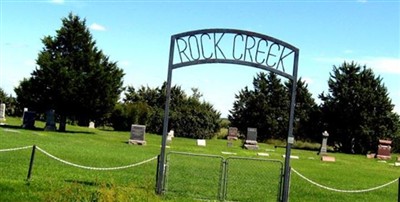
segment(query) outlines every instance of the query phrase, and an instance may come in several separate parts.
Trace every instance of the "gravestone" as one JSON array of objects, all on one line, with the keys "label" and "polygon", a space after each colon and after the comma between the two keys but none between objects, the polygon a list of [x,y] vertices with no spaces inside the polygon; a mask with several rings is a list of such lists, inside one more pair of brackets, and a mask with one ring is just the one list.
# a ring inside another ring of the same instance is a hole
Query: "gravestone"
[{"label": "gravestone", "polygon": [[325,130],[322,134],[323,137],[321,147],[319,154],[320,155],[326,155],[327,153],[327,140],[329,136],[328,132],[326,131]]},{"label": "gravestone", "polygon": [[142,125],[138,125],[132,124],[131,129],[131,133],[130,138],[128,142],[129,144],[133,144],[144,145],[146,144],[145,137],[145,132],[146,126]]},{"label": "gravestone", "polygon": [[6,105],[3,103],[1,103],[0,106],[0,121],[6,121],[5,114],[6,109]]},{"label": "gravestone", "polygon": [[168,133],[168,137],[169,135],[172,139],[174,136],[174,130],[170,130]]},{"label": "gravestone", "polygon": [[247,149],[256,150],[258,149],[257,134],[257,128],[247,128],[247,134],[246,139],[244,145],[245,148]]},{"label": "gravestone", "polygon": [[206,140],[204,139],[197,139],[197,146],[206,146]]},{"label": "gravestone", "polygon": [[25,111],[23,115],[23,121],[22,128],[29,129],[34,129],[35,127],[35,122],[36,112],[32,111]]},{"label": "gravestone", "polygon": [[170,145],[172,142],[173,137],[174,139],[174,130],[170,130],[167,135],[167,137],[166,141],[167,145]]},{"label": "gravestone", "polygon": [[238,138],[238,129],[235,127],[229,127],[228,130],[228,134],[227,139],[230,140],[237,140]]},{"label": "gravestone", "polygon": [[392,141],[388,140],[379,140],[378,151],[376,157],[379,159],[391,159],[391,155],[390,151],[391,149],[391,145]]},{"label": "gravestone", "polygon": [[95,128],[95,124],[92,120],[90,123],[89,121],[89,128],[94,129]]},{"label": "gravestone", "polygon": [[28,112],[28,108],[24,108],[23,111],[23,115],[21,120],[23,120],[24,119],[24,115],[27,110]]},{"label": "gravestone", "polygon": [[46,113],[46,124],[44,130],[47,131],[55,131],[56,129],[55,115],[55,111],[53,110],[48,110]]},{"label": "gravestone", "polygon": [[335,157],[331,156],[322,156],[321,159],[322,161],[327,162],[335,162]]}]

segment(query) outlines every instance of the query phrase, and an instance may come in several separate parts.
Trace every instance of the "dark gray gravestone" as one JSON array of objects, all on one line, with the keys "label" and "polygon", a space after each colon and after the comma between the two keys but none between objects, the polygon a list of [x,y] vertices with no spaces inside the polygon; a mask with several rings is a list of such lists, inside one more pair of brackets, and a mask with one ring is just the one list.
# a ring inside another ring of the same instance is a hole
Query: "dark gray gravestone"
[{"label": "dark gray gravestone", "polygon": [[135,144],[144,145],[146,144],[145,137],[145,132],[146,126],[142,125],[137,125],[133,124],[131,127],[131,135],[129,140],[129,144]]},{"label": "dark gray gravestone", "polygon": [[228,134],[227,139],[230,140],[237,140],[238,138],[238,129],[235,127],[229,127],[228,130]]},{"label": "dark gray gravestone", "polygon": [[46,112],[46,124],[44,130],[47,131],[55,131],[56,129],[55,115],[55,111],[54,110],[50,110]]},{"label": "dark gray gravestone", "polygon": [[327,153],[327,140],[329,136],[328,132],[326,131],[325,130],[322,134],[323,137],[321,147],[319,154],[322,155],[326,155]]},{"label": "dark gray gravestone", "polygon": [[29,129],[33,129],[35,128],[34,124],[35,125],[36,112],[30,111],[25,111],[23,115],[23,121],[22,128]]},{"label": "dark gray gravestone", "polygon": [[254,150],[258,149],[257,134],[257,128],[247,128],[247,136],[244,146],[246,149],[250,149]]}]

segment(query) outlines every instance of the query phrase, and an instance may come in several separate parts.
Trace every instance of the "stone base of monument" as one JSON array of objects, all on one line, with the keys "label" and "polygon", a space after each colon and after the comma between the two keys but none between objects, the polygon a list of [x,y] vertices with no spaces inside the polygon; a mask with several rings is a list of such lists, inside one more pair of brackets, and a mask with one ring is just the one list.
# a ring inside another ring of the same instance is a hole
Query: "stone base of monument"
[{"label": "stone base of monument", "polygon": [[331,156],[325,156],[327,155],[321,157],[321,159],[322,161],[327,162],[335,162],[335,157]]},{"label": "stone base of monument", "polygon": [[46,125],[44,129],[46,131],[56,131],[56,126],[52,125]]},{"label": "stone base of monument", "polygon": [[238,137],[234,136],[227,136],[227,140],[238,140]]},{"label": "stone base of monument", "polygon": [[391,156],[383,155],[376,155],[376,158],[379,159],[386,160],[390,160],[391,158]]},{"label": "stone base of monument", "polygon": [[128,142],[129,144],[140,145],[146,145],[146,141],[138,140],[134,140],[130,139]]},{"label": "stone base of monument", "polygon": [[375,153],[371,153],[366,155],[368,159],[371,159],[375,158],[376,154]]},{"label": "stone base of monument", "polygon": [[258,150],[259,148],[259,146],[255,144],[244,144],[244,147],[249,150]]},{"label": "stone base of monument", "polygon": [[259,149],[257,141],[253,140],[246,140],[244,144],[244,147],[249,150],[257,150]]}]

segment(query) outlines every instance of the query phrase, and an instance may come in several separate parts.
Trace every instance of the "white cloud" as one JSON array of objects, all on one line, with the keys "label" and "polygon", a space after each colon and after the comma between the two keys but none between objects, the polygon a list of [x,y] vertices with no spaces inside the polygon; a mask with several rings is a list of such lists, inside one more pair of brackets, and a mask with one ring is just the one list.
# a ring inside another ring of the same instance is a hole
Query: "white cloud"
[{"label": "white cloud", "polygon": [[63,0],[50,0],[50,3],[59,4],[64,4],[65,1]]},{"label": "white cloud", "polygon": [[104,31],[107,29],[105,27],[96,23],[94,23],[90,25],[89,28],[93,30],[100,31]]},{"label": "white cloud", "polygon": [[373,69],[373,70],[378,72],[381,73],[400,74],[400,58],[392,58],[382,57],[378,57],[376,58],[372,58],[362,59],[358,62],[362,64],[366,64],[366,66]]},{"label": "white cloud", "polygon": [[357,58],[325,57],[318,57],[313,59],[318,62],[329,63],[336,65],[341,65],[344,61],[349,62],[353,61],[360,65],[366,65],[368,69],[369,68],[372,68],[375,72],[379,73],[400,74],[400,58],[380,57],[367,57]]},{"label": "white cloud", "polygon": [[307,84],[312,84],[313,83],[313,79],[309,78],[310,77],[305,77],[301,79]]}]

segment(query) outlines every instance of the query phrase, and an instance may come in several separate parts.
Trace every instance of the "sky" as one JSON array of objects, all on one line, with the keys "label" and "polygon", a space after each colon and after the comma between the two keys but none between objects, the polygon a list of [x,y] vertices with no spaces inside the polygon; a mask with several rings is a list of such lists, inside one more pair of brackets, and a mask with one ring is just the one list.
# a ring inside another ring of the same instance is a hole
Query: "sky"
[{"label": "sky", "polygon": [[[156,0],[145,1],[125,0],[108,1],[102,0],[81,1],[58,0],[38,1],[0,0],[0,87],[7,93],[15,96],[14,89],[23,78],[28,78],[35,68],[35,62],[39,52],[44,47],[41,39],[45,36],[56,36],[56,30],[61,28],[61,19],[67,17],[70,12],[84,19],[98,47],[124,70],[124,86],[132,86],[138,88],[142,86],[159,87],[167,78],[170,39],[171,35],[193,30],[212,28],[227,28],[251,31],[276,38],[297,47],[300,51],[299,58],[298,76],[307,82],[309,90],[317,103],[321,102],[318,98],[319,94],[328,92],[328,82],[334,66],[338,67],[345,62],[353,61],[372,69],[376,76],[380,76],[395,107],[395,111],[400,114],[400,1],[345,0],[339,1],[302,1],[238,0],[234,1],[222,0],[168,0],[164,1]],[[204,100],[211,103],[226,118],[238,92],[246,86],[252,88],[252,80],[260,70],[246,66],[223,64],[204,64],[175,69],[172,78],[172,84],[181,86],[187,94],[191,95],[191,88],[198,88],[203,95]]]}]

